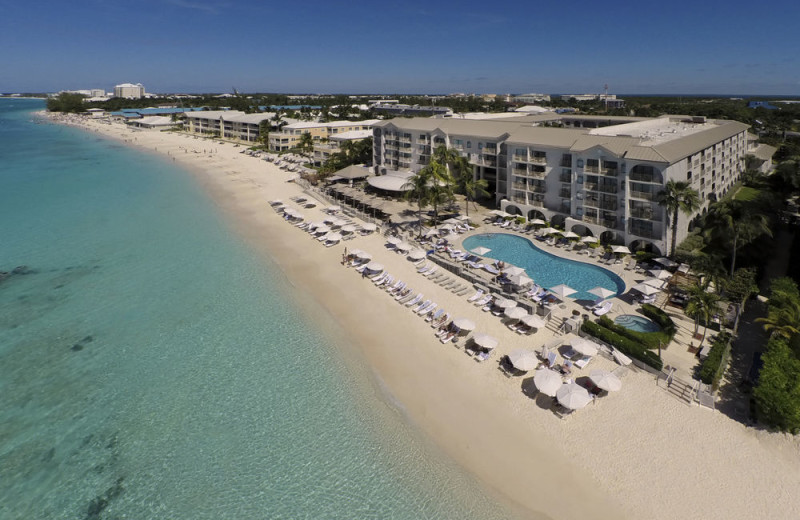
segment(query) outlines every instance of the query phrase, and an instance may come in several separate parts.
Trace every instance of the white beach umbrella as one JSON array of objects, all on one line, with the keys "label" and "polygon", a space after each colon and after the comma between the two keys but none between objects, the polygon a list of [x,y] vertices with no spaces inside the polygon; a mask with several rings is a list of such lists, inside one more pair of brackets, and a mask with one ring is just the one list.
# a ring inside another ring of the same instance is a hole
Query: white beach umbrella
[{"label": "white beach umbrella", "polygon": [[427,229],[423,234],[423,236],[428,237],[436,236],[439,235],[439,230],[431,228],[432,229]]},{"label": "white beach umbrella", "polygon": [[562,232],[561,231],[552,227],[546,227],[548,228],[544,228],[541,230],[541,234],[559,234]]},{"label": "white beach umbrella", "polygon": [[396,245],[402,242],[402,239],[399,238],[394,236],[390,236],[386,239],[389,244]]},{"label": "white beach umbrella", "polygon": [[523,317],[520,321],[526,325],[530,327],[538,329],[546,326],[546,322],[541,316],[535,315],[528,315]]},{"label": "white beach umbrella", "polygon": [[628,247],[620,245],[612,247],[612,251],[613,253],[622,254],[631,254],[631,252]]},{"label": "white beach umbrella", "polygon": [[492,251],[491,250],[491,249],[481,246],[471,249],[474,254],[483,256]]},{"label": "white beach umbrella", "polygon": [[362,260],[370,260],[372,259],[372,255],[367,252],[363,251],[359,251],[358,253],[355,253],[357,258],[361,259]]},{"label": "white beach umbrella", "polygon": [[523,274],[514,275],[509,277],[510,283],[521,287],[533,283],[533,280]]},{"label": "white beach umbrella", "polygon": [[604,370],[593,370],[590,374],[591,381],[598,387],[609,392],[614,391],[619,391],[622,386],[620,379],[615,375],[608,371]]},{"label": "white beach umbrella", "polygon": [[504,315],[509,318],[514,319],[520,319],[529,314],[527,312],[523,307],[512,307],[504,309]]},{"label": "white beach umbrella", "polygon": [[648,271],[652,276],[656,278],[661,280],[668,279],[672,277],[672,273],[666,270],[660,269],[654,269]]},{"label": "white beach umbrella", "polygon": [[529,221],[529,223],[533,225],[544,225],[548,224],[543,220],[539,219],[534,219]]},{"label": "white beach umbrella", "polygon": [[409,258],[413,260],[420,260],[426,257],[427,255],[426,251],[425,251],[421,249],[413,249],[413,250],[409,252],[408,257]]},{"label": "white beach umbrella", "polygon": [[356,231],[356,226],[351,224],[347,224],[349,225],[342,226],[341,231],[345,233],[352,233]]},{"label": "white beach umbrella", "polygon": [[563,284],[561,284],[556,286],[549,289],[548,291],[563,301],[567,297],[577,292],[577,291]]},{"label": "white beach umbrella", "polygon": [[489,349],[493,349],[497,347],[498,343],[498,339],[494,337],[484,333],[477,333],[473,336],[473,340],[475,344],[483,348]]},{"label": "white beach umbrella", "polygon": [[305,218],[303,213],[295,212],[290,216],[295,219],[302,220]]},{"label": "white beach umbrella", "polygon": [[269,202],[269,204],[273,206],[282,205],[283,203],[284,202],[280,199],[275,199]]},{"label": "white beach umbrella", "polygon": [[500,270],[508,276],[523,275],[527,273],[523,268],[508,264]]},{"label": "white beach umbrella", "polygon": [[286,215],[294,216],[297,212],[294,208],[289,207],[285,207],[284,209],[283,207],[283,213]]},{"label": "white beach umbrella", "polygon": [[377,228],[376,224],[369,222],[371,223],[367,223],[363,224],[362,228],[367,231],[375,231]]},{"label": "white beach umbrella", "polygon": [[668,258],[664,257],[660,257],[653,260],[656,262],[668,268],[670,268],[678,266],[678,264]]},{"label": "white beach umbrella", "polygon": [[466,318],[458,318],[452,322],[454,325],[461,330],[466,331],[470,331],[474,330],[475,326],[474,322]]},{"label": "white beach umbrella", "polygon": [[332,227],[340,227],[344,226],[348,224],[346,220],[340,219],[333,219],[331,222]]},{"label": "white beach umbrella", "polygon": [[512,365],[519,370],[527,372],[536,368],[539,364],[539,360],[535,351],[527,349],[516,349],[509,354],[509,359]]},{"label": "white beach umbrella", "polygon": [[349,250],[348,255],[351,256],[358,257],[359,254],[363,253],[363,251],[359,249],[356,248]]},{"label": "white beach umbrella", "polygon": [[597,355],[598,351],[598,346],[593,342],[581,337],[574,337],[570,342],[572,349],[581,354],[587,356],[593,356]]},{"label": "white beach umbrella", "polygon": [[643,282],[644,284],[649,285],[656,288],[660,290],[664,288],[666,282],[664,280],[656,278],[649,278]]},{"label": "white beach umbrella", "polygon": [[381,264],[375,261],[371,261],[366,265],[365,269],[371,271],[383,271],[385,267]]},{"label": "white beach umbrella", "polygon": [[405,242],[401,242],[395,245],[396,249],[402,251],[409,251],[413,248],[412,247],[409,243]]},{"label": "white beach umbrella", "polygon": [[461,215],[457,217],[455,217],[455,218],[460,221],[467,221],[471,218],[469,216],[465,215]]},{"label": "white beach umbrella", "polygon": [[341,207],[338,205],[333,205],[326,208],[326,211],[333,213],[337,212],[341,210]]},{"label": "white beach umbrella", "polygon": [[516,301],[503,297],[499,297],[494,301],[494,305],[501,308],[506,309],[512,308],[518,305]]},{"label": "white beach umbrella", "polygon": [[616,292],[600,286],[593,288],[586,292],[597,296],[602,299],[605,299],[609,297],[614,296]]},{"label": "white beach umbrella", "polygon": [[581,238],[581,242],[586,243],[596,243],[600,240],[596,237],[592,236],[585,236]]},{"label": "white beach umbrella", "polygon": [[448,224],[450,223],[439,226],[441,227],[438,228],[441,230],[451,231],[450,230],[454,229],[455,226],[452,224]]},{"label": "white beach umbrella", "polygon": [[325,225],[323,222],[320,221],[316,221],[309,224],[309,230],[312,230]]},{"label": "white beach umbrella", "polygon": [[338,233],[329,233],[326,237],[326,241],[338,242],[342,239],[342,235]]},{"label": "white beach umbrella", "polygon": [[563,237],[566,238],[570,239],[575,238],[579,238],[579,235],[573,232],[570,231],[566,231],[568,232],[563,233]]},{"label": "white beach umbrella", "polygon": [[573,410],[582,408],[592,401],[592,398],[586,389],[573,382],[562,386],[556,393],[556,397],[559,403],[566,408]]},{"label": "white beach umbrella", "polygon": [[448,225],[457,225],[461,223],[461,222],[459,219],[455,218],[449,218],[445,220],[444,219],[443,224]]},{"label": "white beach umbrella", "polygon": [[563,386],[562,378],[560,374],[550,369],[544,368],[537,370],[534,376],[534,383],[539,392],[552,397],[556,396],[557,391]]},{"label": "white beach umbrella", "polygon": [[314,230],[314,234],[318,234],[330,232],[330,228],[326,225],[323,225],[325,224],[317,226]]},{"label": "white beach umbrella", "polygon": [[493,210],[489,213],[500,217],[504,217],[503,218],[511,216],[510,214],[504,211],[500,210]]},{"label": "white beach umbrella", "polygon": [[645,296],[649,296],[660,292],[660,289],[652,286],[645,283],[640,283],[631,287],[633,289],[645,295]]}]

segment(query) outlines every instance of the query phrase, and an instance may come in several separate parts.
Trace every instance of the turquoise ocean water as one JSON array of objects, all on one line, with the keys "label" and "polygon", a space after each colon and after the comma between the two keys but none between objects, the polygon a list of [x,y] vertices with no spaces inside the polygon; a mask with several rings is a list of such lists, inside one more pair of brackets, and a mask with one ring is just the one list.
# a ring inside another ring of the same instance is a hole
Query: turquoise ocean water
[{"label": "turquoise ocean water", "polygon": [[190,175],[168,163],[76,129],[36,123],[31,113],[44,105],[36,100],[0,100],[0,270],[13,273],[0,282],[0,519],[144,519],[299,518],[506,519],[510,514],[407,424],[397,409],[387,404],[364,371],[342,360],[335,335],[314,327],[293,300],[290,288],[278,271],[234,236]]}]

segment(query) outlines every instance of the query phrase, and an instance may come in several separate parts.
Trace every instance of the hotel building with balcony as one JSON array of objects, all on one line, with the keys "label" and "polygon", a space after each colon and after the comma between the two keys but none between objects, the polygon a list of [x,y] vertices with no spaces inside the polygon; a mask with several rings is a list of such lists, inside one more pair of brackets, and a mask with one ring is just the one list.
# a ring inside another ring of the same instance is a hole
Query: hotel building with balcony
[{"label": "hotel building with balcony", "polygon": [[265,121],[270,121],[271,127],[274,114],[265,112],[249,114],[239,111],[228,110],[230,111],[196,111],[183,113],[186,121],[184,127],[187,131],[191,132],[211,135],[248,142],[258,142],[260,135],[260,124]]},{"label": "hotel building with balcony", "polygon": [[[378,175],[394,172],[416,172],[429,163],[432,150],[442,144],[459,151],[473,165],[475,177],[488,180],[490,193],[504,211],[531,219],[542,218],[582,235],[592,235],[609,242],[662,253],[668,252],[671,222],[658,202],[658,195],[670,180],[688,182],[702,196],[701,212],[728,191],[744,172],[744,158],[747,151],[747,125],[739,122],[682,116],[651,118],[542,114],[508,119],[478,120],[417,118],[382,121],[374,127],[374,171]],[[693,215],[679,213],[677,239],[686,238]]]},{"label": "hotel building with balcony", "polygon": [[376,119],[371,120],[354,121],[310,122],[298,122],[284,126],[280,132],[269,133],[269,150],[274,151],[286,151],[297,147],[303,134],[307,133],[311,135],[315,145],[323,143],[323,140],[328,140],[337,135],[346,133],[367,130],[371,131],[373,125],[380,121]]}]

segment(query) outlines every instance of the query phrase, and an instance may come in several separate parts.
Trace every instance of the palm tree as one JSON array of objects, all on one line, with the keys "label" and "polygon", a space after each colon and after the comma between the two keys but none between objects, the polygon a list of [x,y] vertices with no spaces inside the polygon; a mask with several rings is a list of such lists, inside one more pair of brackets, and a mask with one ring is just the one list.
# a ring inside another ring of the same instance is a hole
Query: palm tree
[{"label": "palm tree", "polygon": [[698,192],[692,188],[688,182],[678,181],[668,181],[664,190],[658,193],[658,204],[666,209],[667,218],[671,218],[672,237],[671,240],[671,255],[674,255],[677,244],[677,227],[678,213],[681,212],[688,216],[699,210],[701,204]]},{"label": "palm tree", "polygon": [[304,132],[301,136],[298,143],[298,148],[310,158],[310,154],[313,150],[313,138],[309,132]]},{"label": "palm tree", "polygon": [[427,197],[434,210],[434,227],[436,227],[438,220],[438,207],[443,204],[453,199],[453,185],[454,181],[447,168],[436,160],[431,160],[431,162],[421,170],[428,178],[429,182]]},{"label": "palm tree", "polygon": [[740,200],[726,199],[717,203],[712,206],[708,216],[708,221],[711,225],[706,226],[710,233],[725,242],[729,243],[731,250],[730,276],[734,274],[737,252],[739,248],[751,242],[762,235],[772,236],[766,217],[753,211],[751,206]]},{"label": "palm tree", "polygon": [[421,238],[422,228],[422,208],[427,204],[429,192],[429,174],[423,169],[409,178],[403,186],[406,191],[403,195],[404,199],[409,201],[412,200],[416,201],[418,206],[418,223],[419,235]]},{"label": "palm tree", "polygon": [[706,336],[708,325],[711,319],[717,311],[717,303],[721,300],[720,296],[716,293],[709,292],[704,288],[698,285],[694,285],[689,290],[690,294],[686,309],[686,314],[695,319],[695,327],[694,334],[696,335],[699,328],[699,323],[701,319],[704,324],[704,330],[700,345],[702,345]]},{"label": "palm tree", "polygon": [[771,306],[767,317],[757,318],[756,321],[762,323],[764,330],[771,333],[771,336],[775,336],[788,339],[800,333],[800,302],[792,299],[789,299],[780,306]]},{"label": "palm tree", "polygon": [[469,216],[468,208],[470,201],[474,201],[477,196],[489,196],[488,187],[488,182],[484,179],[475,179],[473,168],[466,157],[460,156],[453,165],[453,172],[458,184],[463,191],[466,197],[466,202],[465,207],[467,216]]}]

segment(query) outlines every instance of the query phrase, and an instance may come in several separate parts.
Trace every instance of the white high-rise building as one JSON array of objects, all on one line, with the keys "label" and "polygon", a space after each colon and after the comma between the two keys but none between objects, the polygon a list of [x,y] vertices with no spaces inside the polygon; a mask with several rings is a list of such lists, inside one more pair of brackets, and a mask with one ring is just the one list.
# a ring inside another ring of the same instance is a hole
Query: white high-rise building
[{"label": "white high-rise building", "polygon": [[132,99],[139,99],[145,96],[145,89],[143,85],[139,83],[135,84],[128,83],[125,83],[114,86],[114,97]]}]

